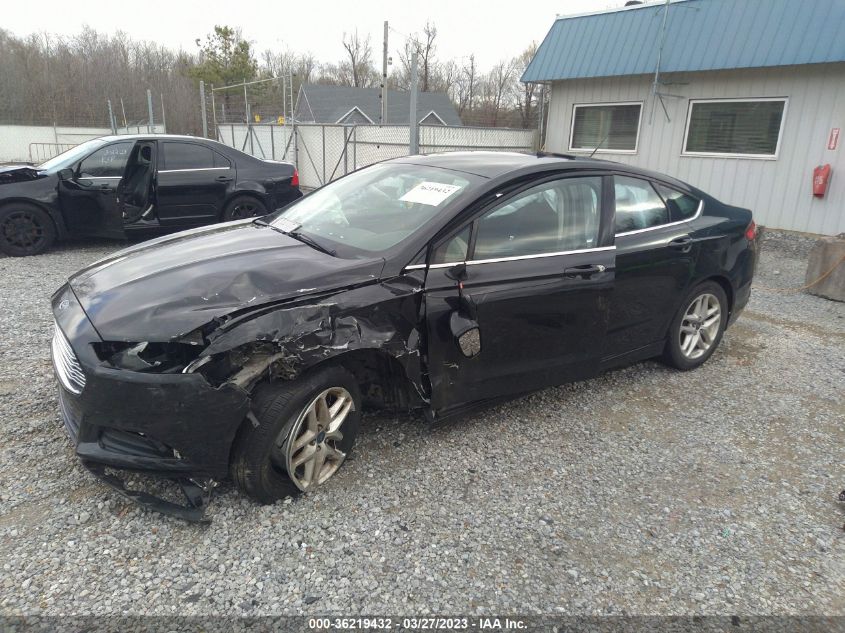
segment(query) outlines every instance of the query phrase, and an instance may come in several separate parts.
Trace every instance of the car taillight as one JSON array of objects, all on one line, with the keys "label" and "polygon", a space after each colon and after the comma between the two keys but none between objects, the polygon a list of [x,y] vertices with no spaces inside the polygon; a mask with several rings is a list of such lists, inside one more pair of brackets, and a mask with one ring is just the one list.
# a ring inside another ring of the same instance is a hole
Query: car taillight
[{"label": "car taillight", "polygon": [[756,239],[757,235],[757,227],[756,223],[752,220],[748,226],[745,232],[745,236],[747,240],[752,241]]},{"label": "car taillight", "polygon": [[296,187],[300,186],[299,185],[299,181],[298,170],[295,169],[294,172],[290,185]]}]

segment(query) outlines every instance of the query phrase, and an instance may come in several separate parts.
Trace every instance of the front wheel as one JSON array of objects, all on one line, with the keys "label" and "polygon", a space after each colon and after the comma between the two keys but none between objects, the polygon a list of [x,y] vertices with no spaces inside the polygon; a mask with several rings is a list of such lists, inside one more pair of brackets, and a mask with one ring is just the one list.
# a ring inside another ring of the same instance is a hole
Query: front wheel
[{"label": "front wheel", "polygon": [[361,397],[357,382],[349,372],[340,367],[328,367],[291,382],[261,383],[253,392],[253,410],[257,424],[247,420],[236,441],[231,468],[233,478],[241,490],[260,503],[271,503],[279,499],[309,491],[323,484],[337,472],[352,449],[361,419]]},{"label": "front wheel", "polygon": [[45,252],[54,242],[56,238],[56,228],[51,217],[42,209],[34,205],[26,203],[11,203],[0,209],[0,251],[11,256],[24,256],[35,255]]},{"label": "front wheel", "polygon": [[721,286],[714,282],[706,282],[694,288],[682,304],[670,327],[669,336],[663,358],[671,365],[681,370],[689,370],[700,366],[713,354],[721,341],[727,323],[728,313],[728,304],[726,294]]}]

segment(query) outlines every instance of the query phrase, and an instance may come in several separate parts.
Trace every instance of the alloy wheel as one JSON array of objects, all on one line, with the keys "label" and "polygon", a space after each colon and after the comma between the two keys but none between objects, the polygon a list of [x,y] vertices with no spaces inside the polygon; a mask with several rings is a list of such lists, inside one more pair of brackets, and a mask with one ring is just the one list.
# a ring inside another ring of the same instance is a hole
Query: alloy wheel
[{"label": "alloy wheel", "polygon": [[31,249],[38,245],[40,241],[44,239],[45,231],[44,227],[36,216],[26,211],[17,211],[7,215],[3,221],[2,230],[3,239],[9,244],[16,247],[24,249]]},{"label": "alloy wheel", "polygon": [[699,358],[709,351],[715,342],[721,326],[721,306],[717,297],[712,294],[707,293],[697,296],[689,305],[681,322],[679,334],[680,352],[691,361]]},{"label": "alloy wheel", "polygon": [[231,214],[232,220],[235,220],[251,218],[256,216],[256,207],[253,203],[247,202],[241,202],[234,207]]},{"label": "alloy wheel", "polygon": [[278,465],[279,458],[284,457],[284,467],[289,477],[300,490],[305,491],[312,489],[328,480],[338,469],[346,458],[346,453],[336,448],[343,438],[342,427],[350,412],[354,410],[354,402],[350,393],[342,387],[332,387],[321,392],[303,409],[289,433],[280,435],[276,441],[273,459]]}]

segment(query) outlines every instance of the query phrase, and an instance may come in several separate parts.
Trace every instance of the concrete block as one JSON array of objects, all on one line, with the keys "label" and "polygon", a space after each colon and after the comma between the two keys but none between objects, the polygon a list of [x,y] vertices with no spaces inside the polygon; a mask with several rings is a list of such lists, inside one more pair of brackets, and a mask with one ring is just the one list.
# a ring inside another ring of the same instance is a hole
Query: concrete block
[{"label": "concrete block", "polygon": [[835,237],[827,237],[819,239],[810,251],[805,283],[810,284],[836,265],[834,270],[821,281],[808,288],[807,291],[812,294],[845,303],[845,260],[845,234],[841,234]]}]

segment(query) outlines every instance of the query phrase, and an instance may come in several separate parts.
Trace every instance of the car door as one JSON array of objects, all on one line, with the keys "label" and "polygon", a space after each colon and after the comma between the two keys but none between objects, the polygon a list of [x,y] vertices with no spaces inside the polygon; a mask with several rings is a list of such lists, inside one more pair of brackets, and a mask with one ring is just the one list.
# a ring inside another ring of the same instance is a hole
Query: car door
[{"label": "car door", "polygon": [[109,237],[123,237],[123,223],[117,197],[118,186],[121,181],[128,158],[134,145],[134,141],[119,141],[102,146],[83,159],[75,166],[71,177],[59,181],[59,198],[62,212],[69,230],[72,234]]},{"label": "car door", "polygon": [[643,178],[618,174],[614,177],[614,193],[616,244],[616,281],[610,309],[610,320],[608,328],[606,357],[611,358],[627,354],[660,343],[680,301],[689,288],[699,247],[690,235],[690,225],[684,220],[696,214],[700,202],[687,195]]},{"label": "car door", "polygon": [[[428,338],[428,369],[432,390],[432,408],[439,414],[464,404],[524,392],[593,375],[598,370],[614,277],[614,250],[611,232],[603,229],[610,220],[605,210],[611,182],[601,176],[556,177],[540,183],[526,186],[485,206],[470,223],[433,246],[426,279],[426,315]],[[462,330],[469,331],[469,356],[464,345]]]},{"label": "car door", "polygon": [[216,221],[229,187],[234,182],[235,172],[229,160],[205,145],[188,141],[165,141],[160,143],[162,156],[157,174],[156,204],[159,220],[162,225],[196,225]]}]

